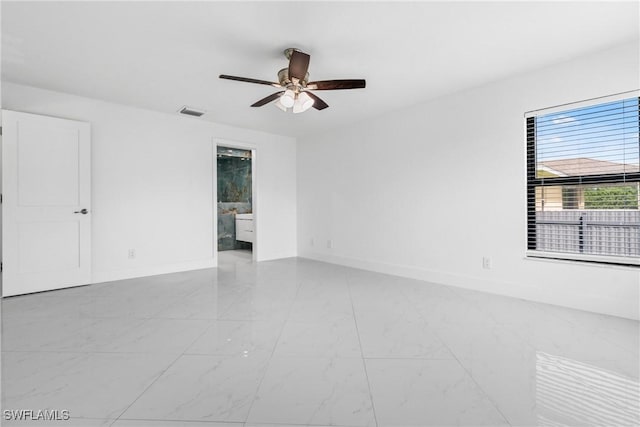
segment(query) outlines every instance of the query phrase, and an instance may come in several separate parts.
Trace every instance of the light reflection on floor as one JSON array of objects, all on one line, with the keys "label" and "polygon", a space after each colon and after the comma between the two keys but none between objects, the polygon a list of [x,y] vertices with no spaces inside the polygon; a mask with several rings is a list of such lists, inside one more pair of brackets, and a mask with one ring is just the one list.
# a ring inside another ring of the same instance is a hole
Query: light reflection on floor
[{"label": "light reflection on floor", "polygon": [[536,400],[538,407],[538,425],[551,427],[572,425],[627,426],[639,425],[638,415],[640,411],[640,385],[638,381],[598,366],[538,351],[536,355]]}]

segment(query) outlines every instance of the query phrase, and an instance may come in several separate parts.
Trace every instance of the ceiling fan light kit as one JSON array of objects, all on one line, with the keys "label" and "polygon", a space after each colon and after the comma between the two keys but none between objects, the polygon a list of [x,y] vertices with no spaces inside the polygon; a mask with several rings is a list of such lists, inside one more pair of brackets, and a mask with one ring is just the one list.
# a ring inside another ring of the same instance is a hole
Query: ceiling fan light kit
[{"label": "ceiling fan light kit", "polygon": [[275,103],[274,105],[278,108],[285,112],[287,111],[287,107],[286,107],[282,104],[280,99],[278,99]]},{"label": "ceiling fan light kit", "polygon": [[293,106],[293,113],[300,113],[306,111],[314,105],[314,100],[305,92],[300,92],[297,97]]},{"label": "ceiling fan light kit", "polygon": [[285,107],[286,108],[290,108],[294,105],[297,94],[291,89],[287,89],[284,93],[280,98],[281,105]]},{"label": "ceiling fan light kit", "polygon": [[291,108],[295,114],[306,111],[312,107],[318,110],[322,110],[328,107],[327,103],[309,90],[333,90],[366,88],[365,79],[333,80],[308,82],[309,76],[308,69],[311,56],[294,48],[289,48],[284,51],[285,56],[289,61],[289,66],[280,70],[278,74],[278,83],[262,80],[221,74],[219,78],[271,86],[285,89],[270,95],[254,103],[251,107],[259,107],[275,101],[275,106],[286,112]]}]

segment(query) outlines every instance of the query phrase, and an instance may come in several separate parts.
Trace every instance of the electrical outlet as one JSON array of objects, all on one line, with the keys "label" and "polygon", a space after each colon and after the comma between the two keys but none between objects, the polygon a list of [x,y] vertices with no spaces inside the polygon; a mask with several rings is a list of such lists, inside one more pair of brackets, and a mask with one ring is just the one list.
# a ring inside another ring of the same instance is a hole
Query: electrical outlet
[{"label": "electrical outlet", "polygon": [[328,249],[332,249],[333,247],[333,241],[331,240],[327,240],[327,247]]},{"label": "electrical outlet", "polygon": [[487,257],[483,257],[482,262],[483,269],[491,269],[491,258]]},{"label": "electrical outlet", "polygon": [[135,259],[136,257],[136,253],[135,249],[129,249],[128,252],[128,258],[131,259]]}]

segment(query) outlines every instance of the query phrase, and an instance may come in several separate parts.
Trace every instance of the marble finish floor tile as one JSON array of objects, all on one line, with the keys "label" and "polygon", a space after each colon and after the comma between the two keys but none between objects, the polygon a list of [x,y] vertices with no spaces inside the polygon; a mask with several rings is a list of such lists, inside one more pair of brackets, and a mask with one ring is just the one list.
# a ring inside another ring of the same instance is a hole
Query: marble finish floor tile
[{"label": "marble finish floor tile", "polygon": [[527,426],[532,425],[627,426],[640,425],[640,387],[638,381],[637,365],[634,374],[624,374],[625,369],[614,362],[606,361],[586,362],[541,352],[536,352],[529,355],[523,360],[515,360],[502,358],[461,360],[466,369],[496,405],[513,426]]},{"label": "marble finish floor tile", "polygon": [[304,300],[296,300],[292,305],[289,320],[295,321],[306,322],[329,320],[353,319],[353,310],[351,304],[348,299],[333,301],[328,299],[324,300],[316,300],[306,299]]},{"label": "marble finish floor tile", "polygon": [[232,303],[226,311],[217,318],[221,320],[252,320],[275,321],[285,320],[288,316],[293,301],[294,295],[282,295],[270,294],[262,290],[252,290],[244,293],[233,303]]},{"label": "marble finish floor tile", "polygon": [[254,402],[248,419],[250,423],[262,422],[286,425],[288,424],[374,426],[375,422],[364,365],[362,359],[286,358],[274,358],[271,362]]},{"label": "marble finish floor tile", "polygon": [[142,319],[130,318],[100,318],[70,317],[34,318],[13,317],[3,319],[4,329],[2,337],[3,351],[59,351],[86,352],[99,351],[112,345],[117,338],[142,325],[146,321]]},{"label": "marble finish floor tile", "polygon": [[203,289],[182,298],[178,299],[171,305],[153,315],[154,318],[198,319],[217,319],[230,308],[230,307],[239,297],[239,291],[233,289],[228,291],[221,289]]},{"label": "marble finish floor tile", "polygon": [[166,372],[129,407],[122,417],[128,419],[157,419],[162,420],[244,422],[251,406],[257,389],[266,369],[268,359],[260,357],[194,355],[184,355],[179,358]]},{"label": "marble finish floor tile", "polygon": [[209,422],[187,421],[181,421],[173,420],[169,421],[165,420],[134,420],[120,419],[111,425],[111,427],[244,427],[244,423],[227,423]]},{"label": "marble finish floor tile", "polygon": [[[221,255],[219,268],[131,279],[3,299],[0,305],[2,321],[2,409],[69,409],[71,418],[69,426],[161,427],[442,426],[640,426],[640,322],[472,291],[297,258],[255,263]],[[40,422],[3,421],[2,425],[47,425]]]},{"label": "marble finish floor tile", "polygon": [[76,288],[78,293],[74,296],[62,296],[60,293],[67,290],[64,290],[27,295],[15,296],[2,299],[2,307],[3,319],[16,318],[14,317],[32,319],[36,318],[45,319],[53,317],[79,317],[82,313],[81,307],[85,304],[91,302],[94,298],[83,293],[92,288],[92,286],[83,286]]},{"label": "marble finish floor tile", "polygon": [[454,426],[463,425],[508,426],[508,423],[488,397],[478,386],[457,361],[451,360],[368,359],[366,363],[377,420],[379,426]]},{"label": "marble finish floor tile", "polygon": [[434,359],[454,359],[453,354],[431,330],[426,322],[401,320],[397,319],[372,318],[365,320],[358,320],[357,327],[364,358],[411,358]]},{"label": "marble finish floor tile", "polygon": [[159,312],[166,309],[175,303],[176,296],[165,295],[150,297],[148,296],[153,294],[153,288],[147,294],[137,295],[124,295],[97,297],[81,304],[80,308],[81,316],[87,317],[106,318],[151,318]]},{"label": "marble finish floor tile", "polygon": [[435,333],[457,359],[473,359],[512,358],[518,361],[535,350],[526,339],[516,330],[507,326],[496,325],[490,326],[473,326],[469,325],[465,327],[459,326],[444,326],[432,328]]},{"label": "marble finish floor tile", "polygon": [[358,334],[353,318],[341,321],[309,322],[287,322],[276,346],[274,355],[280,357],[323,357],[327,358],[338,357],[355,357],[359,358],[362,356]]},{"label": "marble finish floor tile", "polygon": [[[308,424],[282,424],[254,423],[245,423],[243,427],[307,427],[311,426],[314,427],[335,427],[335,426],[315,424],[310,425]],[[340,427],[357,427],[355,426],[341,425]]]},{"label": "marble finish floor tile", "polygon": [[116,420],[110,419],[101,419],[85,418],[73,417],[67,420],[62,419],[50,421],[45,421],[41,419],[27,419],[23,418],[18,420],[9,420],[3,419],[1,425],[4,427],[111,427]]},{"label": "marble finish floor tile", "polygon": [[39,409],[54,408],[67,409],[72,417],[111,419],[117,418],[131,403],[137,397],[171,365],[176,356],[160,354],[77,353],[29,352],[6,352],[2,355],[3,389],[2,401],[4,409]]},{"label": "marble finish floor tile", "polygon": [[529,345],[538,351],[579,360],[617,360],[626,359],[630,361],[637,361],[639,357],[638,353],[640,345],[638,329],[633,328],[625,333],[620,334],[622,324],[614,328],[598,329],[582,324],[574,324],[553,319],[546,319],[546,321],[520,328],[517,331]]},{"label": "marble finish floor tile", "polygon": [[210,325],[209,321],[205,320],[185,319],[149,319],[141,324],[131,329],[100,349],[99,351],[126,353],[160,353],[181,354],[197,339],[203,334]]},{"label": "marble finish floor tile", "polygon": [[187,350],[186,354],[202,354],[228,356],[235,355],[260,354],[271,355],[283,327],[284,322],[248,321],[213,321],[209,327]]}]

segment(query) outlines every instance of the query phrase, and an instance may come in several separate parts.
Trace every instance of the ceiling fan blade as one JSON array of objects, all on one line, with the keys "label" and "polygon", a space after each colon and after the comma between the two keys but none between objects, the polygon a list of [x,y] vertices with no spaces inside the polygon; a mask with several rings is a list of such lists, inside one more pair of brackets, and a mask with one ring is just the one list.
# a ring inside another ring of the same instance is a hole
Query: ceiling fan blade
[{"label": "ceiling fan blade", "polygon": [[310,55],[296,50],[292,50],[289,63],[288,72],[290,78],[296,78],[299,80],[303,80],[306,76],[308,69],[310,59]]},{"label": "ceiling fan blade", "polygon": [[329,105],[324,101],[316,95],[309,91],[305,91],[305,93],[311,97],[314,101],[313,108],[314,108],[318,110],[322,110],[329,107]]},{"label": "ceiling fan blade", "polygon": [[258,101],[251,105],[251,107],[259,107],[269,103],[275,100],[281,96],[284,92],[285,91],[279,91],[264,98]]},{"label": "ceiling fan blade", "polygon": [[249,78],[241,77],[226,75],[220,75],[219,78],[244,82],[260,84],[273,86],[274,87],[280,87],[282,86],[278,83],[262,80]]},{"label": "ceiling fan blade", "polygon": [[343,80],[333,80],[319,81],[309,82],[307,85],[307,89],[314,90],[329,90],[352,89],[366,88],[366,81],[363,79],[345,79]]}]

